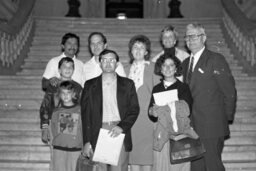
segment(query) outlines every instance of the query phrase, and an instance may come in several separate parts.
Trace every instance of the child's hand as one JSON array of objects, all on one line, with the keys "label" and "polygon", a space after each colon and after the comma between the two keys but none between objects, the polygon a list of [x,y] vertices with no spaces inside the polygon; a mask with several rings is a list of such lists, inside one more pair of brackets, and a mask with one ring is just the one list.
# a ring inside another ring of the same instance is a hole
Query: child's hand
[{"label": "child's hand", "polygon": [[82,155],[90,158],[93,156],[93,150],[90,143],[89,142],[85,144],[83,150]]},{"label": "child's hand", "polygon": [[157,113],[159,106],[155,105],[149,108],[149,115],[151,115],[155,117],[158,117],[158,111]]},{"label": "child's hand", "polygon": [[45,128],[41,130],[42,133],[41,138],[43,143],[48,144],[48,143],[50,140],[50,133],[48,129],[49,128]]},{"label": "child's hand", "polygon": [[54,78],[50,78],[50,84],[55,87],[58,85],[59,81],[60,80],[56,77],[52,77]]}]

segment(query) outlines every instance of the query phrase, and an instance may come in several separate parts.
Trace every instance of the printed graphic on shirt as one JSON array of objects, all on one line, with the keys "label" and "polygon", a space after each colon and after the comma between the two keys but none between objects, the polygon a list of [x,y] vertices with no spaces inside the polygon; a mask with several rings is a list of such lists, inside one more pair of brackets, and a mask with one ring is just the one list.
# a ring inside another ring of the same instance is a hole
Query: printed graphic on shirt
[{"label": "printed graphic on shirt", "polygon": [[72,135],[77,135],[78,124],[79,118],[79,114],[77,113],[60,113],[59,116],[58,129],[58,133],[60,133]]}]

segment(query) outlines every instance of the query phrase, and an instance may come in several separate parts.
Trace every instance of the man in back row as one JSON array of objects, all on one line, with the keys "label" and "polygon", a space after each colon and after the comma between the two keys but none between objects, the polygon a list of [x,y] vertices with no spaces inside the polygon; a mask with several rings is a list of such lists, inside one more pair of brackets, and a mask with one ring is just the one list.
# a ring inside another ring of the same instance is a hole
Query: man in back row
[{"label": "man in back row", "polygon": [[[60,60],[64,57],[69,57],[73,59],[74,63],[74,71],[72,79],[78,83],[83,87],[84,82],[95,77],[99,76],[102,72],[99,61],[99,55],[103,50],[107,48],[107,40],[103,33],[99,32],[94,32],[89,35],[88,40],[88,47],[91,54],[92,58],[84,64],[81,60],[77,59],[76,56],[79,51],[80,45],[80,41],[79,37],[75,34],[71,33],[67,33],[62,37],[61,46],[62,54],[56,57],[54,57],[48,62],[42,78],[42,88],[45,92],[50,83],[53,86],[57,86],[58,80],[60,77],[58,69],[58,64]],[[126,77],[123,66],[120,61],[117,64],[116,72],[121,76]]]},{"label": "man in back row", "polygon": [[72,33],[66,33],[62,38],[61,42],[61,46],[62,54],[56,57],[54,57],[48,62],[42,78],[42,88],[45,92],[50,83],[53,86],[57,87],[58,81],[60,77],[59,71],[58,64],[61,59],[65,57],[69,57],[73,59],[74,63],[74,72],[71,79],[78,83],[83,87],[84,80],[83,71],[83,62],[76,58],[77,52],[78,54],[80,44],[80,40],[78,36]]},{"label": "man in back row", "polygon": [[[107,40],[103,33],[99,32],[94,32],[90,34],[88,38],[88,47],[92,57],[90,60],[85,63],[84,68],[85,81],[86,81],[93,78],[98,76],[101,75],[102,71],[99,60],[99,55],[103,50],[107,48]],[[126,77],[126,75],[122,64],[120,63],[122,62],[118,62],[117,65],[116,72],[121,76]]]}]

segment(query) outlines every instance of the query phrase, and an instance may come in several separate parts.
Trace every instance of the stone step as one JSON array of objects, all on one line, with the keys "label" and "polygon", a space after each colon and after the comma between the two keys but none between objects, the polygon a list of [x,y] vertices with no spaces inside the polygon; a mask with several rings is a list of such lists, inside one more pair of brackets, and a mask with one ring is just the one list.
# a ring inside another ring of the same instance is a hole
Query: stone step
[{"label": "stone step", "polygon": [[[20,118],[18,117],[29,118],[34,116],[38,117],[39,109],[26,110],[24,109],[19,110],[15,109],[8,108],[8,105],[7,108],[2,109],[0,110],[0,114],[1,118],[9,117]],[[236,113],[235,114],[235,119],[238,123],[242,122],[239,120],[244,120],[243,124],[244,123],[247,123],[247,120],[251,122],[255,122],[254,121],[256,117],[256,111],[254,110],[243,110],[237,109]]]},{"label": "stone step", "polygon": [[[12,161],[6,162],[0,161],[1,163],[0,170],[3,171],[42,171],[49,171],[49,162],[45,163],[38,162],[28,162]],[[235,163],[224,163],[226,170],[227,171],[254,171],[256,170],[255,163],[247,162],[239,162]]]},{"label": "stone step", "polygon": [[[36,97],[35,99],[31,99],[29,96],[28,99],[0,99],[0,105],[3,109],[5,104],[7,104],[8,105],[10,109],[21,109],[19,110],[26,109],[38,109],[40,106],[42,100],[41,97]],[[248,100],[239,100],[237,103],[237,109],[248,110],[256,110],[256,108],[255,101],[251,101],[247,99]],[[26,98],[28,97],[23,97]]]},{"label": "stone step", "polygon": [[256,116],[256,110],[254,109],[248,110],[250,109],[236,109],[235,117],[238,118],[246,118],[244,119],[249,118],[255,118]]},{"label": "stone step", "polygon": [[33,90],[34,89],[27,90],[23,90],[17,89],[19,90],[13,90],[13,92],[9,91],[0,91],[1,92],[0,97],[0,99],[25,99],[23,98],[30,99],[28,98],[33,99],[43,99],[43,97],[45,93],[43,91]]},{"label": "stone step", "polygon": [[[95,25],[91,25],[91,28],[88,28],[88,25],[84,26],[78,25],[64,25],[64,27],[62,23],[62,25],[55,26],[46,26],[49,28],[40,27],[42,26],[37,26],[36,31],[36,36],[41,35],[39,36],[46,34],[47,36],[52,34],[57,35],[58,35],[60,38],[62,33],[72,32],[78,34],[78,35],[83,34],[87,34],[87,35],[94,31],[100,31],[107,35],[109,34],[124,33],[124,32],[129,35],[142,34],[146,34],[145,35],[154,33],[158,35],[160,34],[160,32],[166,25],[149,26],[141,25],[118,25],[114,30],[112,25],[107,25],[103,26],[103,24],[97,26]],[[219,25],[212,25],[212,29],[211,26],[207,25],[205,27],[206,30],[206,34],[211,35],[216,34],[214,33],[221,33],[221,29]],[[176,26],[175,26],[177,29],[179,33],[183,35],[185,33],[186,25],[180,27]]]},{"label": "stone step", "polygon": [[[50,160],[50,154],[49,152],[39,151],[27,151],[25,147],[24,151],[4,151],[3,149],[1,154],[0,152],[0,160],[11,160],[28,161],[26,162],[32,161],[37,162],[35,161],[45,162],[49,162]],[[238,152],[225,152],[222,154],[222,158],[225,163],[230,163],[228,162],[232,161],[232,163],[237,162],[243,162],[241,161],[248,162],[255,162],[256,160],[256,155],[255,151],[240,151]]]},{"label": "stone step", "polygon": [[161,19],[161,22],[159,22],[159,19],[143,18],[145,19],[130,19],[130,18],[126,20],[119,20],[111,18],[78,18],[80,19],[76,18],[68,17],[69,18],[63,17],[42,17],[36,16],[35,18],[36,23],[40,23],[45,26],[46,24],[59,23],[80,23],[85,24],[92,23],[97,24],[106,23],[120,23],[124,22],[125,23],[129,22],[133,23],[133,22],[138,24],[138,23],[153,24],[166,23],[167,25],[171,21],[177,24],[178,23],[182,24],[183,23],[191,22],[196,21],[202,23],[206,23],[210,25],[212,24],[215,25],[219,23],[220,23],[220,18],[189,18],[175,19],[165,18]]},{"label": "stone step", "polygon": [[[15,109],[11,109],[12,106],[9,106],[8,104],[5,106],[1,106],[0,115],[0,121],[5,122],[11,121],[12,122],[21,122],[30,120],[34,122],[34,121],[38,122],[39,116],[39,108],[34,110],[27,110],[22,107],[24,106],[14,106],[16,107]],[[238,125],[251,124],[255,124],[256,122],[256,112],[254,111],[237,111],[235,115],[234,125]]]},{"label": "stone step", "polygon": [[11,160],[7,160],[9,161],[4,160],[0,160],[0,170],[3,171],[50,171],[50,166],[49,161],[44,162],[42,161],[29,161]]},{"label": "stone step", "polygon": [[[60,50],[58,48],[56,49],[46,49],[42,48],[40,49],[30,49],[30,52],[28,53],[28,57],[35,57],[39,54],[44,54],[52,57],[57,55],[60,54]],[[113,49],[110,45],[109,48],[115,50],[121,59],[126,58],[128,58],[128,46],[127,48],[123,48],[119,47],[113,45]],[[233,60],[233,56],[231,54],[230,50],[226,49],[219,49],[215,47],[214,47],[209,48],[209,49],[222,54],[228,61],[231,60]],[[89,51],[85,49],[81,49],[79,53],[79,56],[90,56],[90,55]],[[151,56],[153,57],[154,56],[161,51],[161,48],[159,48],[156,50],[151,52]]]},{"label": "stone step", "polygon": [[[34,153],[38,152],[43,153],[50,153],[50,149],[48,145],[42,144],[44,145],[35,145],[17,144],[1,144],[0,147],[0,151],[6,151],[6,149],[11,152],[16,152],[14,151],[20,152],[25,151]],[[256,151],[256,146],[248,146],[240,145],[228,146],[228,145],[224,147],[223,151],[224,153],[235,152],[255,151]]]},{"label": "stone step", "polygon": [[[38,134],[36,135],[32,133],[35,131],[27,130],[19,131],[20,133],[24,133],[22,134],[16,134],[16,131],[14,134],[13,130],[9,130],[10,134],[6,135],[2,135],[3,133],[1,130],[0,145],[7,145],[5,144],[12,145],[44,145],[42,141],[41,140],[41,135],[40,130],[38,127]],[[39,123],[38,126],[39,127]],[[21,130],[20,128],[19,130]]]},{"label": "stone step", "polygon": [[[25,131],[26,130],[30,130],[37,131],[41,128],[39,128],[39,112],[35,113],[38,117],[24,118],[19,118],[21,117],[15,118],[7,118],[5,117],[0,119],[0,124],[1,122],[0,129],[1,130],[15,130],[13,131],[21,130]],[[255,135],[254,134],[256,130],[256,124],[254,123],[241,123],[235,122],[234,124],[230,125],[230,129],[232,133],[235,132],[237,132],[235,137],[237,138],[235,140],[232,136],[232,140],[229,140],[232,142],[236,140],[242,138],[238,135]],[[252,142],[256,143],[255,137],[247,136],[251,143]],[[241,132],[241,134],[238,133]],[[248,133],[251,132],[251,134]]]},{"label": "stone step", "polygon": [[230,130],[233,131],[256,131],[256,124],[252,123],[235,123],[230,125]]},{"label": "stone step", "polygon": [[[60,49],[60,37],[62,36],[59,37],[54,34],[52,35],[34,36],[32,44],[34,45],[30,48],[39,47],[47,47],[52,46],[50,47],[55,47],[55,49]],[[123,47],[127,47],[128,43],[133,35],[135,35],[136,34],[130,35],[121,33],[119,34],[117,33],[112,35],[106,34],[106,36],[108,40],[108,45],[117,44],[117,42],[123,42],[121,43],[126,45]],[[228,46],[221,33],[218,37],[209,37],[207,40],[207,46],[211,46],[209,47],[215,46],[220,47],[224,49],[228,48]],[[151,42],[152,51],[153,50],[157,47],[160,47],[159,37],[160,33],[158,34],[147,35]],[[88,38],[89,34],[87,35],[79,35],[80,37],[80,48],[87,48],[88,44]],[[179,47],[184,48],[185,42],[185,40],[180,35],[179,40],[179,41],[177,45]],[[156,47],[155,46],[152,45],[156,45]]]},{"label": "stone step", "polygon": [[236,116],[234,121],[236,125],[237,124],[240,123],[238,124],[245,123],[251,123],[249,124],[253,123],[256,124],[256,116],[255,116],[251,118],[252,117],[243,118],[241,117],[239,118]]},{"label": "stone step", "polygon": [[253,101],[249,99],[238,99],[237,104],[237,108],[240,109],[248,109],[255,108],[256,106],[256,101]]},{"label": "stone step", "polygon": [[224,165],[226,169],[226,171],[255,171],[256,169],[256,161],[252,161],[244,162],[240,161],[242,162],[229,162],[225,163],[224,161]]},{"label": "stone step", "polygon": [[6,108],[7,109],[1,109],[0,112],[0,119],[5,118],[35,118],[39,117],[39,109],[35,110],[14,110]]},{"label": "stone step", "polygon": [[[37,28],[41,31],[53,30],[56,31],[61,31],[66,28],[67,29],[72,28],[76,29],[83,28],[85,33],[89,31],[90,33],[91,29],[98,30],[100,26],[100,29],[106,31],[104,30],[111,29],[113,32],[113,24],[115,24],[115,29],[122,28],[122,29],[126,29],[130,31],[133,31],[130,29],[135,29],[133,30],[144,28],[142,29],[147,30],[156,29],[160,27],[162,29],[165,25],[166,27],[166,23],[161,21],[161,22],[157,21],[153,22],[151,21],[147,21],[143,19],[140,20],[142,21],[131,21],[130,19],[123,21],[109,21],[109,20],[98,22],[88,22],[91,24],[86,23],[86,21],[72,22],[60,22],[54,23],[40,24],[36,22]],[[216,31],[216,29],[221,29],[220,25],[220,21],[215,23],[205,23],[205,26],[206,30],[212,31]],[[179,23],[173,22],[173,20],[168,20],[174,23],[172,23],[177,29],[181,30],[179,29],[185,30],[186,26],[189,22],[184,21],[186,22]],[[60,28],[57,27],[63,26],[65,26]],[[38,34],[41,32],[37,32]],[[193,20],[194,21],[197,19]]]},{"label": "stone step", "polygon": [[[42,77],[43,76],[21,76],[17,75],[3,76],[0,75],[1,82],[0,83],[1,85],[2,81],[4,81],[15,80],[13,81],[19,82],[23,84],[30,84],[31,81],[41,81]],[[247,86],[253,86],[248,88],[255,88],[256,81],[256,77],[252,76],[254,77],[244,76],[245,77],[238,76],[240,77],[235,77],[236,85],[236,87],[242,87],[247,88]]]},{"label": "stone step", "polygon": [[16,151],[1,151],[0,156],[0,160],[12,160],[25,161],[30,162],[28,161],[41,162],[49,162],[50,160],[50,153],[48,152],[39,152],[37,151],[33,153],[30,151],[20,151],[22,152]]},{"label": "stone step", "polygon": [[[41,66],[46,65],[47,62],[54,57],[59,55],[59,53],[55,52],[57,53],[51,54],[47,54],[43,55],[37,54],[28,54],[28,58],[25,59],[26,62],[40,62],[45,63]],[[89,53],[79,53],[79,55],[78,59],[82,61],[82,62],[86,62],[90,60],[91,58]],[[233,56],[231,55],[227,56],[226,55],[226,59],[230,66],[237,66],[238,68],[238,61],[233,59]],[[121,57],[121,55],[119,60],[124,64],[128,64],[130,59],[126,53],[125,55]],[[154,56],[153,54],[152,57]]]},{"label": "stone step", "polygon": [[[48,47],[48,48],[52,47],[56,49],[60,49],[60,38],[64,35],[51,34],[47,33],[44,35],[35,35],[34,39],[33,40],[33,45],[31,48]],[[136,33],[131,34],[127,34],[121,33],[120,34],[116,33],[112,35],[106,34],[105,35],[107,38],[107,42],[109,46],[116,45],[124,45],[123,48],[125,47],[127,48],[130,40]],[[207,37],[207,46],[211,47],[215,46],[219,47],[223,49],[227,49],[229,47],[228,46],[221,32],[220,31],[216,33],[214,33],[214,37],[211,36]],[[150,39],[152,49],[153,51],[156,47],[160,47],[159,37],[160,33],[161,32],[153,32],[149,34],[151,35],[145,35]],[[80,36],[80,48],[84,48],[88,46],[88,38],[89,34],[85,36],[83,35]],[[181,36],[177,38],[179,41],[177,45],[179,47],[184,47],[185,43],[185,40]]]},{"label": "stone step", "polygon": [[[26,63],[21,66],[21,68],[29,68],[33,69],[36,68],[45,69],[46,65],[49,60],[41,60],[39,61],[34,58],[29,60],[27,58]],[[231,66],[230,64],[230,69],[233,71],[238,71],[242,72],[243,68],[242,67],[237,65],[238,64],[232,64]]]},{"label": "stone step", "polygon": [[233,152],[248,151],[256,151],[256,145],[245,145],[247,146],[243,145],[225,145],[223,151],[224,153],[229,152]]},{"label": "stone step", "polygon": [[[34,90],[41,91],[41,77],[42,78],[41,76],[37,76],[39,79],[32,81],[28,81],[26,84],[23,84],[21,83],[17,80],[1,80],[0,84],[0,88],[5,89],[3,90],[9,91],[13,89],[17,89],[24,90],[29,89]],[[241,85],[237,85],[236,88],[239,94],[239,91],[245,91],[251,89],[253,90],[251,91],[256,91],[256,87],[255,86],[248,83],[249,84]],[[29,82],[29,85],[28,83]]]},{"label": "stone step", "polygon": [[[22,76],[27,76],[31,75],[35,76],[39,76],[43,75],[44,71],[44,69],[33,69],[27,68],[29,69],[24,69],[20,72],[16,74]],[[244,77],[248,75],[246,73],[242,73],[242,72],[238,70],[239,71],[232,71],[232,73],[234,77],[238,77],[238,76],[240,77]]]}]

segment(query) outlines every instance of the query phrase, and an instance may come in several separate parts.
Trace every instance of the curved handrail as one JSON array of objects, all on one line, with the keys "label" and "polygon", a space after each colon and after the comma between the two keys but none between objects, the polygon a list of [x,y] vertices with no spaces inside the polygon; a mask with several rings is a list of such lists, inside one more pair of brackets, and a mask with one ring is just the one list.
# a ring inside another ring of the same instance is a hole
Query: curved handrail
[{"label": "curved handrail", "polygon": [[245,59],[249,62],[252,67],[256,64],[256,46],[255,48],[256,40],[256,23],[255,23],[246,17],[244,13],[240,10],[233,0],[221,0],[223,8],[223,16],[224,14],[223,21],[224,25],[226,29],[234,44],[235,44],[239,51]]},{"label": "curved handrail", "polygon": [[7,66],[8,67],[13,64],[20,54],[21,50],[30,42],[26,42],[31,35],[31,31],[33,27],[33,20],[32,13],[35,2],[35,0],[27,0],[20,2],[20,3],[17,11],[12,18],[8,22],[4,23],[0,23],[0,50],[1,48],[0,55],[0,60],[3,66]]},{"label": "curved handrail", "polygon": [[29,15],[31,14],[35,1],[36,0],[27,0],[20,2],[19,7],[17,11],[11,19],[6,23],[0,23],[0,31],[7,33],[11,35],[13,35],[17,33],[22,27],[24,23],[26,23],[27,20]]}]

